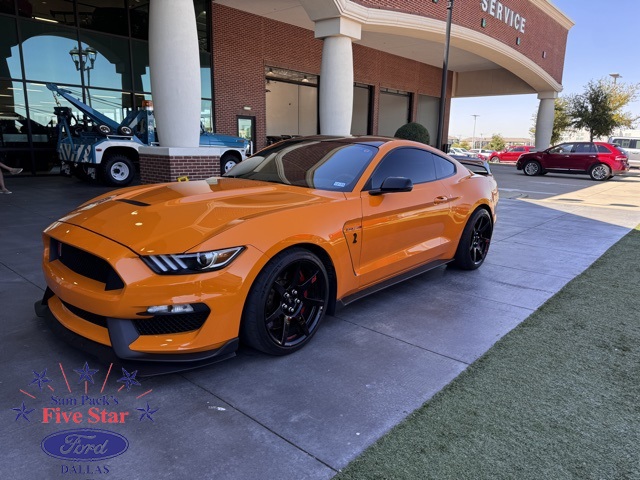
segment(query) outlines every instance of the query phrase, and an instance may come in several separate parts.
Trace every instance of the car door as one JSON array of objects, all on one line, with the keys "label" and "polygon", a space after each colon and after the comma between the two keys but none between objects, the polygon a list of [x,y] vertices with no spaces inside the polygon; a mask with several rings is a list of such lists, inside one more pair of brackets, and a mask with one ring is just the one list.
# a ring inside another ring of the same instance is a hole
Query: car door
[{"label": "car door", "polygon": [[542,164],[543,168],[547,169],[568,170],[571,163],[571,152],[575,144],[571,143],[564,143],[551,148],[542,155]]},{"label": "car door", "polygon": [[525,153],[525,149],[522,147],[511,147],[503,156],[502,160],[507,161],[513,161],[513,162],[517,161],[517,160],[521,154]]},{"label": "car door", "polygon": [[[433,155],[428,151],[416,148],[400,147],[388,153],[381,161],[361,193],[362,214],[361,249],[356,272],[360,277],[361,286],[369,285],[440,257],[445,249],[446,232],[450,231],[453,223],[450,205],[451,198],[443,182],[438,180]],[[398,192],[379,195],[370,195],[369,191],[379,188],[386,177],[406,177],[413,181],[413,189],[409,192]]]},{"label": "car door", "polygon": [[573,171],[582,171],[587,172],[594,164],[598,163],[597,151],[595,145],[590,142],[581,142],[575,144],[568,161],[568,168]]}]

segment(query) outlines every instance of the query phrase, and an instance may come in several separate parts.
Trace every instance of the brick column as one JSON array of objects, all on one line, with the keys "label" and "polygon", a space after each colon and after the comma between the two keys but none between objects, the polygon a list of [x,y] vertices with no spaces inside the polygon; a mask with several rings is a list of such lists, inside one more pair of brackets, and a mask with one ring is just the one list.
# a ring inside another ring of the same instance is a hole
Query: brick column
[{"label": "brick column", "polygon": [[214,176],[220,176],[220,157],[217,150],[204,147],[194,148],[143,147],[139,151],[139,156],[141,183],[145,184],[156,183],[173,182],[182,177],[186,177],[191,181],[204,179]]}]

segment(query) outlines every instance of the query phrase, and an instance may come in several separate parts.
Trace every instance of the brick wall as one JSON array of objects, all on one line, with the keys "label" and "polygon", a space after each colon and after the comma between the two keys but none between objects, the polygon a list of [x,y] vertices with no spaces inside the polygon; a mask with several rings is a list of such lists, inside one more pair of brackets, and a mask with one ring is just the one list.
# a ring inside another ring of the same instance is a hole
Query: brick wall
[{"label": "brick wall", "polygon": [[[213,35],[215,104],[216,112],[216,130],[221,133],[236,134],[236,116],[250,114],[256,117],[256,145],[258,149],[266,146],[265,97],[265,83],[264,66],[271,66],[320,75],[323,41],[313,37],[315,32],[213,3]],[[381,87],[440,97],[441,69],[359,45],[353,45],[354,81],[374,86],[373,134],[377,134],[378,122],[378,100]],[[416,116],[417,101],[414,101],[412,119]],[[251,111],[242,110],[244,106],[251,106]],[[448,97],[451,93],[451,84],[449,80]],[[445,118],[445,129],[449,121]]]},{"label": "brick wall", "polygon": [[[561,83],[563,70],[568,30],[547,15],[529,0],[500,0],[500,2],[526,19],[525,34],[520,32],[481,9],[481,0],[454,0],[452,19],[453,23],[485,34],[513,48],[537,64],[553,77],[557,82]],[[447,11],[447,1],[443,0],[435,3],[429,0],[350,0],[356,3],[367,7],[402,12],[446,21]],[[483,18],[487,21],[486,27],[480,26]],[[515,44],[518,36],[522,39],[520,45]],[[544,50],[546,57],[541,56]]]},{"label": "brick wall", "polygon": [[177,181],[178,178],[187,176],[191,181],[205,179],[212,176],[220,176],[220,156],[186,156],[152,155],[140,153],[140,169],[141,183],[145,184],[169,182]]}]

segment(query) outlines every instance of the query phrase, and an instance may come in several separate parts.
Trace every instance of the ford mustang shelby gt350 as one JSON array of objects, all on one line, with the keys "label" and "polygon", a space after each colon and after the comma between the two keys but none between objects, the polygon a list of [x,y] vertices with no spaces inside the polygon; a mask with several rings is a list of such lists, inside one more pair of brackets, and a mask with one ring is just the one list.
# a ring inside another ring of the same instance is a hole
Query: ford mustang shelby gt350
[{"label": "ford mustang shelby gt350", "polygon": [[497,186],[487,163],[480,160],[459,161],[423,144],[383,137],[295,137],[265,148],[220,177],[197,181],[137,186],[110,192],[80,206],[44,230],[43,270],[48,288],[37,310],[87,351],[105,349],[123,361],[211,362],[232,355],[241,340],[259,350],[278,355],[296,351],[308,343],[318,329],[325,314],[364,295],[427,270],[450,262],[462,269],[477,269],[488,254],[498,198]]}]

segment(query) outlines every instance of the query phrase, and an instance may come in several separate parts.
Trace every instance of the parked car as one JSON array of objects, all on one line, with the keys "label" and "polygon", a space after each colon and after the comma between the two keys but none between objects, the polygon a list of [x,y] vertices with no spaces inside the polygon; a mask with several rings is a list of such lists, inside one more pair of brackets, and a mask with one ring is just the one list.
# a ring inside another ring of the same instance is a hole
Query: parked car
[{"label": "parked car", "polygon": [[640,168],[640,138],[636,137],[610,137],[608,142],[618,146],[627,154],[630,167]]},{"label": "parked car", "polygon": [[449,149],[449,153],[455,155],[472,158],[477,158],[477,155],[466,149],[461,147],[452,147]]},{"label": "parked car", "polygon": [[549,172],[580,174],[589,174],[593,180],[599,181],[606,180],[616,175],[626,173],[629,169],[628,157],[620,148],[613,144],[601,142],[574,142],[560,144],[543,151],[524,154],[519,158],[516,165],[518,170],[522,170],[527,175],[543,175]]},{"label": "parked car", "polygon": [[471,149],[470,152],[475,153],[477,157],[483,160],[489,160],[491,156],[494,152],[493,150],[481,149]]},{"label": "parked car", "polygon": [[498,199],[497,185],[486,162],[469,159],[468,166],[425,144],[404,140],[379,137],[313,137],[283,140],[251,156],[223,176],[196,181],[148,185],[112,191],[82,205],[47,228],[44,233],[43,269],[48,289],[35,309],[64,337],[99,356],[103,350],[118,361],[179,362],[209,363],[232,355],[241,340],[259,350],[279,356],[301,349],[313,337],[326,313],[405,278],[450,262],[463,270],[480,268],[489,250]]},{"label": "parked car", "polygon": [[502,162],[516,162],[522,154],[530,152],[536,148],[533,146],[526,146],[521,145],[509,147],[501,151],[495,151],[491,153],[490,157],[490,161],[495,163]]}]

